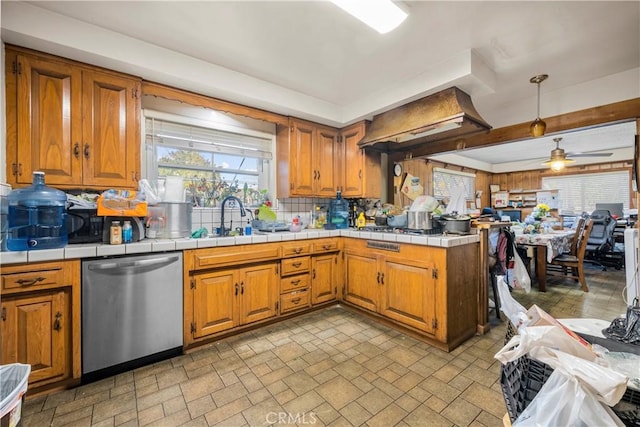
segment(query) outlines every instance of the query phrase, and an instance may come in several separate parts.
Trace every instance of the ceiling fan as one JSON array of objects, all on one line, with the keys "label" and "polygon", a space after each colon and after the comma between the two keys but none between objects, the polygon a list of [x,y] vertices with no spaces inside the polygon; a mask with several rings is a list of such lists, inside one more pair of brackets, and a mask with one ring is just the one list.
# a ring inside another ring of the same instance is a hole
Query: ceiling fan
[{"label": "ceiling fan", "polygon": [[557,137],[552,139],[556,144],[556,148],[551,151],[550,159],[544,162],[543,165],[550,166],[552,170],[557,171],[562,170],[567,165],[576,161],[572,158],[583,157],[608,157],[614,154],[610,152],[592,152],[584,153],[580,152],[570,153],[565,153],[564,149],[559,148],[559,144],[563,137]]}]

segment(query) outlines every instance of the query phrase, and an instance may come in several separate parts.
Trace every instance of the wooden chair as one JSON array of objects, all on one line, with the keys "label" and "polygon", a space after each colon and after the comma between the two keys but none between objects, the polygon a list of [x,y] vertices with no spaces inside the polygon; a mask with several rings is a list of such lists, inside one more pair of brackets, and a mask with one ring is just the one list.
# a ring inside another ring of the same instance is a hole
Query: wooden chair
[{"label": "wooden chair", "polygon": [[576,232],[573,238],[570,250],[569,254],[573,255],[577,255],[578,245],[581,236],[584,228],[585,222],[585,218],[580,217],[582,218],[579,218],[578,222],[575,228]]},{"label": "wooden chair", "polygon": [[584,292],[588,292],[588,289],[584,272],[584,258],[588,241],[593,225],[593,220],[590,219],[586,221],[581,233],[576,232],[576,236],[578,237],[576,244],[576,250],[575,254],[569,253],[560,255],[552,260],[550,265],[562,267],[562,275],[566,277],[570,277],[581,283],[581,287]]}]

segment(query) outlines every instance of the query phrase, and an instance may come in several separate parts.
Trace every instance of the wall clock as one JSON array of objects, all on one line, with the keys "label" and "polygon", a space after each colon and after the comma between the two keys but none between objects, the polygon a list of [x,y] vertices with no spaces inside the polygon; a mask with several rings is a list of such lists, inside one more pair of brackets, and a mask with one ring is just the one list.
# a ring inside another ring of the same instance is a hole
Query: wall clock
[{"label": "wall clock", "polygon": [[395,163],[393,168],[394,176],[398,177],[401,176],[402,172],[402,165],[399,163]]}]

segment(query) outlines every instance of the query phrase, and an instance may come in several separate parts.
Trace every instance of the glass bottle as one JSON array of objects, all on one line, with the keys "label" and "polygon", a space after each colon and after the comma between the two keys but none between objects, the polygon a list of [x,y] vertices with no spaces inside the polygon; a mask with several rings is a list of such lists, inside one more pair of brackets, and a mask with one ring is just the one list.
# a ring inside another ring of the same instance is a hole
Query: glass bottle
[{"label": "glass bottle", "polygon": [[122,228],[120,224],[120,221],[113,221],[110,228],[110,244],[114,245],[121,244],[122,242]]}]

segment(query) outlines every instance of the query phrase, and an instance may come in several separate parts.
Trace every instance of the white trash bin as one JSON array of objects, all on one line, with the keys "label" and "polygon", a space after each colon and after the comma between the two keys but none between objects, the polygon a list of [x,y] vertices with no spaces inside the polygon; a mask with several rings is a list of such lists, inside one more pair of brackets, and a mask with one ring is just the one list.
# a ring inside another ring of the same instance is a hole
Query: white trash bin
[{"label": "white trash bin", "polygon": [[0,365],[0,427],[11,427],[20,426],[22,405],[28,384],[28,378],[31,370],[31,366],[27,364],[13,363],[15,364]]}]

